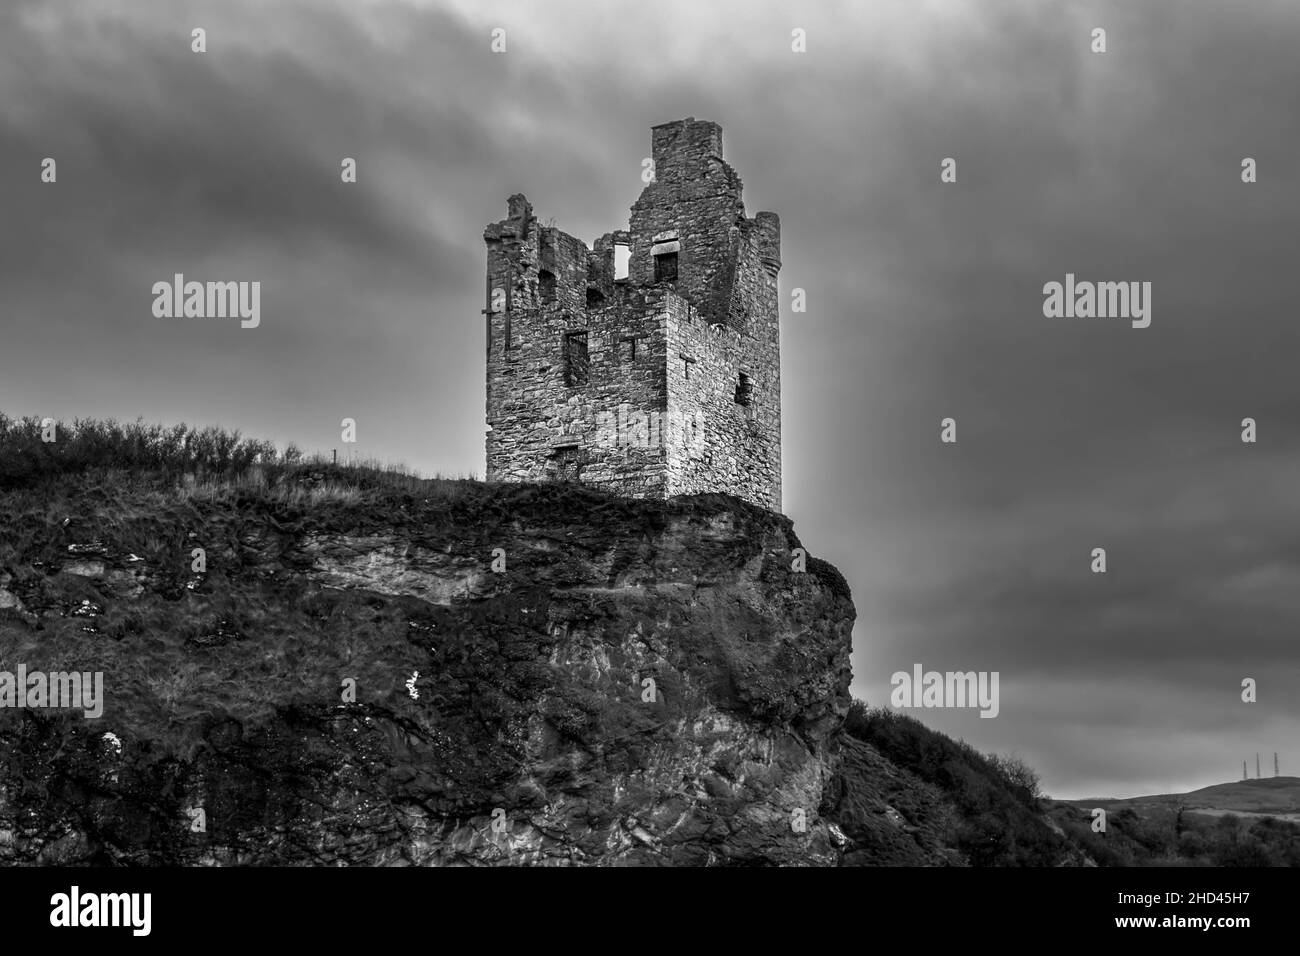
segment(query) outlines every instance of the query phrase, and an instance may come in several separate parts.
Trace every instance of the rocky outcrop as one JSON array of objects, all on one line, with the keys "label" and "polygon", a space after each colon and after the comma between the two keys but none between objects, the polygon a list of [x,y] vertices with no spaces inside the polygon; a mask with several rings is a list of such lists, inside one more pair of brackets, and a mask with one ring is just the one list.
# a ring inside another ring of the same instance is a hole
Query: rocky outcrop
[{"label": "rocky outcrop", "polygon": [[85,508],[85,489],[69,479],[40,518],[4,508],[0,557],[0,670],[103,672],[105,705],[101,719],[48,709],[0,710],[0,863],[279,864],[585,864],[589,865],[834,864],[849,847],[844,834],[821,815],[838,762],[837,732],[847,708],[852,604],[839,572],[814,558],[802,563],[790,520],[722,495],[635,502],[576,487],[442,483],[438,491],[374,489],[355,499],[293,505],[294,498],[234,489],[205,499],[144,486]]}]

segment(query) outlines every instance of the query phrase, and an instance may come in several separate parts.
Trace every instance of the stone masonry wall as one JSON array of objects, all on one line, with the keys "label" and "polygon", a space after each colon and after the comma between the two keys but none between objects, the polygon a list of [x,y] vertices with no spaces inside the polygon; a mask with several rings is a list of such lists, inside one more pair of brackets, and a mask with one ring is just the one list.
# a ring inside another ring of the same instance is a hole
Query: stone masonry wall
[{"label": "stone masonry wall", "polygon": [[[779,378],[767,360],[771,350],[765,341],[707,321],[682,300],[676,298],[667,309],[669,419],[682,423],[670,443],[667,466],[669,495],[724,490],[778,512],[781,508]],[[749,377],[749,405],[737,404],[736,395],[742,371]]]},{"label": "stone masonry wall", "polygon": [[655,127],[652,132],[652,153],[656,179],[645,187],[631,210],[629,278],[636,286],[653,284],[654,267],[651,249],[660,236],[671,236],[681,244],[678,260],[679,279],[673,287],[711,321],[727,321],[727,299],[732,280],[733,256],[738,224],[745,220],[741,180],[722,158],[721,128],[715,123],[687,120]]},{"label": "stone masonry wall", "polygon": [[[689,119],[653,128],[654,178],[633,206],[629,230],[606,233],[589,249],[581,240],[538,222],[523,195],[510,196],[507,219],[487,227],[487,476],[489,480],[579,480],[640,498],[723,490],[779,512],[781,508],[780,382],[777,276],[780,266],[780,226],[772,212],[745,218],[740,179],[722,159],[721,129],[717,124]],[[656,279],[654,251],[676,253],[676,277]],[[615,279],[615,245],[629,246],[628,277]],[[586,361],[566,344],[575,333],[586,333]]]},{"label": "stone masonry wall", "polygon": [[[564,478],[604,486],[617,493],[640,497],[664,497],[665,448],[638,433],[635,414],[661,413],[666,406],[663,318],[647,311],[643,293],[621,287],[612,303],[597,309],[574,310],[559,304],[526,311],[514,317],[511,349],[499,338],[489,359],[487,418],[492,430],[487,433],[487,480],[543,481]],[[570,387],[565,380],[565,335],[587,332],[588,384]],[[505,315],[491,315],[493,326],[504,328]],[[632,425],[616,431],[620,407],[623,421]],[[635,358],[627,338],[637,336]]]}]

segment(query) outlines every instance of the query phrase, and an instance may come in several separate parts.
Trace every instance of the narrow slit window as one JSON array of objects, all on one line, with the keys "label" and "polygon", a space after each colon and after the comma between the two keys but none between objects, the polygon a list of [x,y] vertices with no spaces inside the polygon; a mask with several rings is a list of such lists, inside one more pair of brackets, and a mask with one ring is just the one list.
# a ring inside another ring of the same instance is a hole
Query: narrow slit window
[{"label": "narrow slit window", "polygon": [[564,338],[564,349],[565,383],[569,386],[581,386],[588,384],[590,367],[588,348],[588,340],[587,331],[567,333]]},{"label": "narrow slit window", "polygon": [[629,273],[630,248],[626,243],[614,243],[614,277],[616,281],[627,280]]},{"label": "narrow slit window", "polygon": [[671,232],[657,237],[651,248],[651,254],[653,262],[653,282],[658,283],[676,283],[678,276],[678,256],[680,249],[680,243]]},{"label": "narrow slit window", "polygon": [[553,304],[556,300],[556,278],[553,272],[545,270],[539,270],[539,293],[542,304]]},{"label": "narrow slit window", "polygon": [[747,373],[741,372],[739,375],[734,394],[734,400],[736,404],[743,406],[750,406],[752,403],[752,398],[753,388],[752,381]]},{"label": "narrow slit window", "polygon": [[655,283],[666,282],[670,283],[676,282],[678,275],[678,254],[673,252],[659,254],[654,257],[654,279]]}]

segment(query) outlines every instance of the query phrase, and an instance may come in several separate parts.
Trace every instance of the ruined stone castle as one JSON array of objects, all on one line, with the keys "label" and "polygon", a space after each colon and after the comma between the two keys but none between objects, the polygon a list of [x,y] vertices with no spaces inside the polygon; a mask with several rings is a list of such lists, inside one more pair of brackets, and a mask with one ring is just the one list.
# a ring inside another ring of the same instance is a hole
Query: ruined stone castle
[{"label": "ruined stone castle", "polygon": [[523,194],[509,197],[507,218],[487,227],[487,394],[486,477],[490,480],[576,480],[635,497],[660,497],[711,491],[727,492],[775,511],[781,511],[780,377],[777,277],[780,267],[780,225],[774,212],[745,216],[740,178],[723,159],[721,127],[690,118],[652,128],[653,177],[631,209],[630,229],[605,233],[590,250],[583,241],[538,221]]}]

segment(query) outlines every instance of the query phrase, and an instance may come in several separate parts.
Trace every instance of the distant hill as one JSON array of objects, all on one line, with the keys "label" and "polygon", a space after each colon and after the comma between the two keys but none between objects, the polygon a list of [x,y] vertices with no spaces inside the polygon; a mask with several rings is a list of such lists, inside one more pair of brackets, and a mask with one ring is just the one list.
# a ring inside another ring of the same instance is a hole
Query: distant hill
[{"label": "distant hill", "polygon": [[1300,821],[1300,777],[1280,776],[1238,781],[1210,786],[1182,794],[1162,794],[1121,799],[1113,798],[1094,798],[1061,802],[1080,807],[1103,807],[1109,810],[1122,808],[1161,807],[1176,809],[1181,806],[1188,811],[1202,810],[1215,814],[1229,812],[1245,815],[1270,815]]},{"label": "distant hill", "polygon": [[[1251,866],[1300,866],[1300,778],[1292,776],[1243,780],[1210,786],[1182,794],[1161,794],[1122,799],[1110,798],[1058,801],[1049,815],[1079,842],[1101,866],[1157,865],[1246,867]],[[1106,833],[1092,831],[1095,808],[1106,810]]]}]

